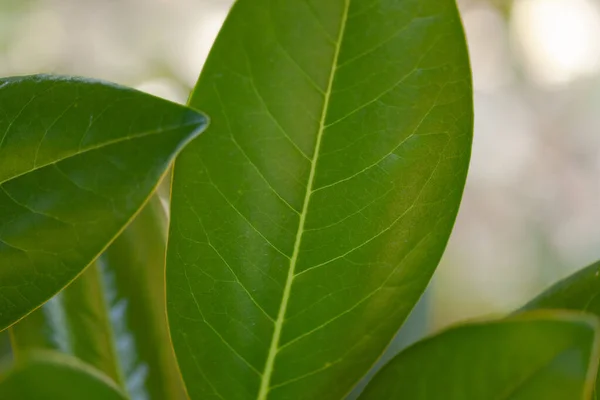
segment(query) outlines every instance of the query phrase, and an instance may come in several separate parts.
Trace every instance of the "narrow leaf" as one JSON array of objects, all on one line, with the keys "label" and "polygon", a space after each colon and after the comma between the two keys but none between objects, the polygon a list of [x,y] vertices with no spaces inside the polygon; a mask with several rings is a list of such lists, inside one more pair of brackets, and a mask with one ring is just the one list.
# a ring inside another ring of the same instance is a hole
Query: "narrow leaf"
[{"label": "narrow leaf", "polygon": [[338,399],[348,392],[384,350],[425,288],[443,252],[457,212],[469,160],[472,128],[471,84],[465,40],[454,0],[237,0],[211,52],[189,104],[210,113],[213,128],[185,150],[175,164],[167,272],[168,309],[174,345],[189,394],[194,399]]},{"label": "narrow leaf", "polygon": [[530,313],[498,321],[474,323],[458,326],[419,342],[398,355],[377,374],[365,389],[359,400],[399,399],[404,398],[414,400],[479,400],[484,399],[539,400],[590,399],[598,361],[599,329],[597,319],[579,314],[557,313]]},{"label": "narrow leaf", "polygon": [[47,303],[11,328],[15,352],[18,356],[33,349],[53,349],[72,355],[104,372],[127,391],[132,399],[149,399],[158,400],[183,398],[183,389],[170,344],[167,330],[164,297],[164,265],[166,234],[166,214],[158,196],[154,196],[149,203],[129,226],[111,245],[96,262],[69,286]]},{"label": "narrow leaf", "polygon": [[199,113],[140,92],[105,83],[77,78],[42,76],[25,77],[0,79],[0,330],[9,326],[36,308],[65,286],[96,258],[141,208],[179,150],[202,130],[207,119]]},{"label": "narrow leaf", "polygon": [[0,400],[53,400],[57,399],[66,400],[127,400],[125,396],[110,379],[100,372],[74,358],[62,354],[50,352],[37,352],[28,355],[25,359],[15,365],[13,369],[0,378]]}]

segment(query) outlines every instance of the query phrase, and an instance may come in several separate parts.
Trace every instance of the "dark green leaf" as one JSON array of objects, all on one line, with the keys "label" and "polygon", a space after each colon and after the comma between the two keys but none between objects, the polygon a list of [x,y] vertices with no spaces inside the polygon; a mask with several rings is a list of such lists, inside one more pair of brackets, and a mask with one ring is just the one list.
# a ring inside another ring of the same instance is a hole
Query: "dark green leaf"
[{"label": "dark green leaf", "polygon": [[340,399],[365,374],[397,331],[426,286],[440,258],[455,218],[465,179],[470,150],[472,127],[471,83],[465,42],[454,0],[237,0],[212,50],[189,104],[210,114],[213,128],[184,151],[175,166],[167,272],[168,309],[175,350],[192,399]]},{"label": "dark green leaf", "polygon": [[417,400],[480,400],[484,399],[541,400],[590,399],[598,362],[599,328],[596,317],[565,313],[528,313],[498,321],[474,323],[458,326],[415,344],[397,356],[376,375],[358,400],[404,399]]},{"label": "dark green leaf", "polygon": [[72,280],[101,253],[146,201],[178,151],[202,130],[207,119],[197,112],[142,93],[110,84],[76,78],[41,76],[0,79],[0,330],[9,326],[43,303]]},{"label": "dark green leaf", "polygon": [[154,196],[150,202],[98,260],[69,286],[43,306],[12,327],[13,345],[18,355],[32,349],[42,348],[59,350],[75,356],[105,373],[127,390],[132,399],[174,400],[183,397],[183,389],[171,349],[166,323],[164,296],[164,264],[166,236],[166,214],[158,196]]},{"label": "dark green leaf", "polygon": [[110,379],[100,372],[76,359],[59,353],[49,352],[37,352],[29,354],[24,360],[17,363],[13,369],[0,378],[0,400],[95,400],[123,400],[127,398]]}]

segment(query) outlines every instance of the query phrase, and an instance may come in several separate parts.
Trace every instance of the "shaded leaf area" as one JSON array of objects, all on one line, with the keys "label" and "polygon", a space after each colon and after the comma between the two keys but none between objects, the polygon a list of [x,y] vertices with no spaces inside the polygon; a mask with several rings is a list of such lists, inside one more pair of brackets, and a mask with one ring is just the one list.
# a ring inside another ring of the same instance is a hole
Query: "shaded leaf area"
[{"label": "shaded leaf area", "polygon": [[174,400],[184,398],[184,391],[171,348],[166,321],[164,283],[164,265],[166,234],[166,214],[158,196],[154,196],[149,203],[128,227],[101,256],[98,260],[70,285],[44,305],[11,328],[14,349],[18,359],[32,349],[52,349],[73,355],[104,373],[120,385],[133,400]]},{"label": "shaded leaf area", "polygon": [[[600,318],[600,262],[596,262],[553,285],[520,309],[518,312],[539,309],[558,309],[577,310],[594,314]],[[595,392],[598,394],[600,382],[597,382]]]},{"label": "shaded leaf area", "polygon": [[35,352],[28,355],[0,378],[0,400],[54,400],[58,399],[65,400],[126,400],[125,396],[114,383],[105,375],[75,358],[58,353],[50,352]]},{"label": "shaded leaf area", "polygon": [[118,384],[123,385],[123,377],[118,366],[116,349],[114,343],[109,317],[98,266],[94,264],[89,268],[63,291],[44,305],[10,328],[13,341],[13,351],[17,360],[31,349],[56,349],[66,353],[75,355],[81,360],[103,372]]},{"label": "shaded leaf area", "polygon": [[403,325],[384,352],[378,360],[353,388],[351,392],[343,398],[346,400],[354,400],[358,399],[363,390],[380,369],[404,349],[426,336],[430,331],[429,322],[430,299],[431,285],[423,295],[413,309]]},{"label": "shaded leaf area", "polygon": [[9,360],[13,357],[12,351],[9,333],[8,329],[4,331],[0,332],[0,363],[7,360]]},{"label": "shaded leaf area", "polygon": [[106,83],[79,78],[56,77],[43,75],[0,79],[0,329],[6,328],[46,301],[71,281],[98,256],[139,210],[152,192],[178,151],[202,130],[206,123],[204,116],[187,108],[129,89]]},{"label": "shaded leaf area", "polygon": [[547,308],[552,309],[568,309],[586,311],[600,316],[600,261],[593,264],[556,283],[522,307],[522,311]]},{"label": "shaded leaf area", "polygon": [[400,399],[423,400],[479,400],[484,399],[539,400],[590,399],[598,362],[599,328],[596,317],[561,312],[563,313],[528,313],[497,321],[473,323],[457,326],[413,345],[390,361],[373,379],[358,400]]},{"label": "shaded leaf area", "polygon": [[167,305],[175,349],[190,396],[194,399],[338,399],[344,396],[378,358],[424,290],[440,258],[455,219],[467,171],[472,133],[472,92],[466,46],[456,6],[453,0],[240,0],[235,3],[205,65],[189,104],[211,114],[211,129],[181,153],[174,168],[172,214],[167,262]]}]

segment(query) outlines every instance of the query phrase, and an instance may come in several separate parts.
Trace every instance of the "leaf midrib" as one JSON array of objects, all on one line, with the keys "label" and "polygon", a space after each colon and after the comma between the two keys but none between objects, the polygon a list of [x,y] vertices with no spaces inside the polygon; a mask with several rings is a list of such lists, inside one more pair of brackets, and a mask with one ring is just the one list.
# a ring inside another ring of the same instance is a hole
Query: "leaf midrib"
[{"label": "leaf midrib", "polygon": [[256,400],[266,400],[271,387],[270,383],[274,367],[276,357],[279,350],[279,344],[284,320],[290,295],[299,253],[302,241],[307,212],[313,190],[313,186],[316,169],[323,133],[326,127],[325,123],[336,70],[342,41],[344,34],[351,0],[344,0],[344,8],[342,12],[341,20],[335,49],[328,81],[327,89],[324,93],[324,101],[314,148],[306,191],[295,240],[294,246],[278,314],[276,321],[270,346],[264,370],[261,376],[261,383],[258,395]]}]

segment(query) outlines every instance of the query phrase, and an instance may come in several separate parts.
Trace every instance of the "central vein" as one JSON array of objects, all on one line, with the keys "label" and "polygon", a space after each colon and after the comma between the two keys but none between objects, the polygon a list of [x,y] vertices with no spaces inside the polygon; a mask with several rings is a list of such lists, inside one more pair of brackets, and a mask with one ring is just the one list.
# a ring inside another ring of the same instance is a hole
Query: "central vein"
[{"label": "central vein", "polygon": [[344,7],[328,82],[327,90],[325,91],[323,107],[321,114],[318,133],[316,139],[315,147],[311,162],[311,166],[305,196],[301,213],[293,251],[281,301],[280,307],[276,321],[267,359],[262,379],[258,396],[258,400],[267,400],[271,378],[273,372],[276,356],[279,349],[279,345],[281,333],[295,273],[296,266],[301,245],[305,222],[312,192],[317,162],[324,130],[326,117],[336,69],[349,8],[350,0],[344,0]]}]

